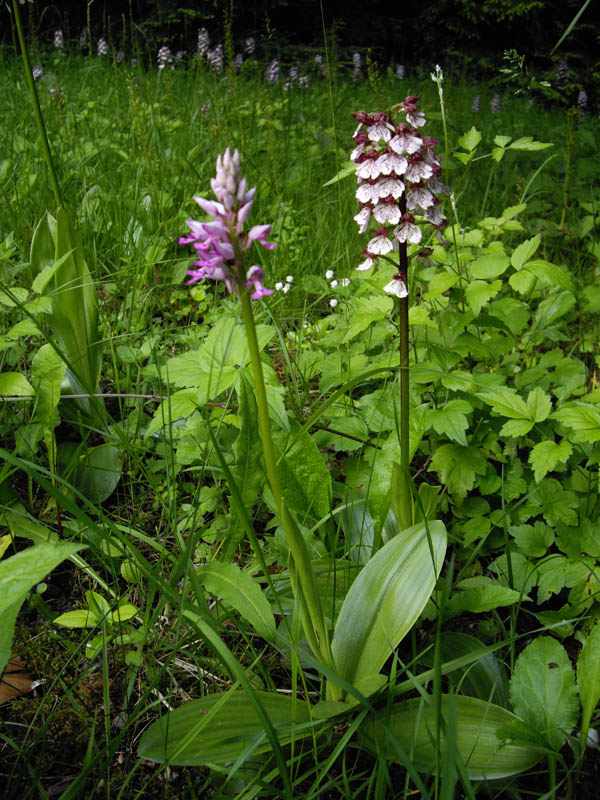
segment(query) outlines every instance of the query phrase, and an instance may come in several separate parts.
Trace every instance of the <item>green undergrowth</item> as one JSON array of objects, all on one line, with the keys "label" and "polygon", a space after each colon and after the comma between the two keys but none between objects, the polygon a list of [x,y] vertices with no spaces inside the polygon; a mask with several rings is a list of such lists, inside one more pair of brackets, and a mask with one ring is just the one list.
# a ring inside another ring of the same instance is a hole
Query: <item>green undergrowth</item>
[{"label": "green undergrowth", "polygon": [[[3,54],[0,75],[4,123],[0,128],[0,445],[0,565],[34,547],[48,548],[40,575],[25,564],[15,613],[16,633],[1,640],[41,685],[1,707],[0,782],[7,797],[412,797],[592,797],[595,751],[581,745],[597,724],[600,566],[600,439],[598,122],[505,95],[497,115],[490,110],[491,90],[464,82],[444,84],[447,139],[435,89],[428,76],[353,84],[314,77],[307,89],[265,85],[259,68],[215,76],[195,62],[171,71],[52,56],[37,87],[67,214],[58,214],[19,63]],[[414,523],[440,518],[448,531],[448,550],[438,580],[416,623],[382,666],[379,683],[345,695],[346,707],[322,706],[325,678],[301,636],[285,537],[263,472],[249,355],[236,301],[215,284],[184,285],[190,257],[176,245],[188,217],[199,217],[192,195],[209,196],[215,158],[229,146],[240,150],[249,184],[258,186],[252,221],[271,224],[276,250],[264,256],[265,284],[283,286],[255,308],[274,441],[286,501],[308,545],[326,618],[332,626],[360,570],[398,532],[389,497],[390,476],[398,459],[398,354],[393,299],[380,291],[395,271],[355,272],[367,239],[356,234],[355,177],[333,180],[349,163],[354,112],[397,102],[418,93],[443,157],[444,182],[450,186],[444,235],[410,249],[411,445]],[[202,699],[202,716],[240,685],[255,697],[295,697],[311,709],[301,736],[282,727],[279,747],[263,734],[231,745],[233,757],[199,755],[187,741],[166,763],[149,727],[168,711]],[[461,752],[460,714],[480,702],[500,707],[502,746],[524,748],[522,772],[488,780],[468,770]],[[414,741],[403,741],[397,714],[415,715],[420,695],[443,707],[444,744],[425,766]],[[69,307],[73,281],[53,294],[53,280],[71,268],[87,278]],[[93,331],[93,346],[77,349]]]}]

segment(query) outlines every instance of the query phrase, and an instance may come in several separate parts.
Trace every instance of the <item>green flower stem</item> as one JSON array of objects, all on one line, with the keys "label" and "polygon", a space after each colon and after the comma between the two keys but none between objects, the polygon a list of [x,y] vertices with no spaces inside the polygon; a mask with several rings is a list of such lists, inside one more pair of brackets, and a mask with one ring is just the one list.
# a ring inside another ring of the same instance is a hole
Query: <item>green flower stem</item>
[{"label": "green flower stem", "polygon": [[25,78],[33,106],[36,123],[41,139],[44,156],[49,172],[53,192],[58,206],[63,206],[63,200],[62,194],[55,169],[42,113],[36,88],[32,73],[32,69],[25,41],[18,5],[18,0],[13,0],[13,7],[16,26],[23,59],[25,70]]},{"label": "green flower stem", "polygon": [[[259,427],[267,476],[279,513],[285,533],[293,562],[290,566],[290,575],[295,586],[300,608],[304,631],[310,646],[330,670],[335,669],[328,633],[307,545],[285,502],[277,468],[268,409],[268,404],[251,300],[247,289],[243,286],[240,291],[241,309],[246,332],[255,387]],[[327,694],[329,699],[341,699],[341,691],[328,681]]]},{"label": "green flower stem", "polygon": [[[400,464],[394,464],[392,472],[392,506],[401,530],[409,528],[413,523],[412,497],[410,483],[410,446],[409,423],[410,408],[409,399],[410,392],[409,375],[409,326],[408,317],[409,305],[408,296],[398,300],[399,364],[399,388],[400,392],[399,416]],[[407,243],[400,243],[398,271],[408,287],[408,264]],[[406,199],[403,195],[400,204],[400,209],[402,214],[406,213]]]}]

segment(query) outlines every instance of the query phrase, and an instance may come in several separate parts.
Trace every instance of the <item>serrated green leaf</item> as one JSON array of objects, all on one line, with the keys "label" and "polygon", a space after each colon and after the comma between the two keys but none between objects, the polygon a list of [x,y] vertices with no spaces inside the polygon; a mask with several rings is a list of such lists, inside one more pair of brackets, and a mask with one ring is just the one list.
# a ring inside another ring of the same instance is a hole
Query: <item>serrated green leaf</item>
[{"label": "serrated green leaf", "polygon": [[524,721],[544,736],[550,747],[556,751],[560,749],[577,721],[579,710],[579,704],[574,674],[566,651],[556,640],[548,636],[540,636],[527,646],[517,659],[510,683],[510,695],[514,710]]},{"label": "serrated green leaf", "polygon": [[458,444],[448,443],[436,448],[431,461],[432,469],[439,473],[441,483],[446,485],[451,494],[455,496],[460,504],[465,497],[468,491],[474,487],[476,474],[484,475],[486,471],[486,461],[484,456],[477,447],[464,447]]},{"label": "serrated green leaf", "polygon": [[600,440],[600,409],[598,406],[581,402],[573,402],[552,413],[551,417],[558,420],[562,424],[574,431],[573,442],[595,442]]},{"label": "serrated green leaf", "polygon": [[197,576],[209,593],[215,595],[231,606],[250,623],[260,637],[273,641],[275,634],[275,621],[268,601],[257,582],[247,573],[243,571],[232,562],[225,562],[213,561],[210,565],[199,567],[196,571]]},{"label": "serrated green leaf", "polygon": [[437,327],[437,325],[429,316],[424,306],[419,304],[418,306],[413,306],[409,308],[409,325],[425,325],[429,327]]},{"label": "serrated green leaf", "polygon": [[587,735],[591,719],[600,698],[600,624],[596,624],[590,633],[584,644],[577,663],[577,679],[582,709],[581,733],[584,740]]},{"label": "serrated green leaf", "polygon": [[504,273],[510,265],[510,259],[505,254],[499,253],[488,253],[480,256],[471,262],[468,266],[469,273],[473,278],[483,280],[492,280],[497,278]]},{"label": "serrated green leaf", "polygon": [[[500,737],[496,732],[503,727],[519,719],[505,708],[471,697],[441,695],[441,713],[447,724],[453,702],[455,724],[444,737],[444,725],[438,727],[433,697],[424,702],[422,697],[393,705],[389,712],[368,719],[361,729],[366,735],[366,745],[376,750],[379,755],[383,749],[390,760],[401,761],[396,755],[394,748],[395,741],[409,757],[416,769],[422,772],[433,772],[436,762],[436,731],[442,730],[442,739],[439,744],[443,761],[451,741],[460,755],[469,776],[473,780],[495,779],[509,776],[529,769],[543,757],[544,750],[527,744],[513,744]],[[391,740],[388,731],[393,734]]]},{"label": "serrated green leaf", "polygon": [[552,409],[552,404],[550,398],[540,387],[537,387],[528,393],[527,404],[531,417],[534,422],[540,422],[546,420]]},{"label": "serrated green leaf", "polygon": [[361,680],[378,673],[390,654],[409,631],[429,599],[442,565],[446,548],[446,532],[443,523],[437,520],[426,525],[422,523],[400,532],[377,552],[361,571],[348,591],[338,617],[332,642],[332,650],[337,670],[341,677],[355,685]]},{"label": "serrated green leaf", "polygon": [[528,295],[532,290],[536,282],[536,277],[526,269],[519,272],[515,273],[509,277],[509,284],[514,290],[523,295]]},{"label": "serrated green leaf", "polygon": [[527,262],[524,266],[523,269],[532,275],[542,283],[568,290],[574,292],[574,284],[572,278],[566,270],[556,265],[541,259],[535,259]]},{"label": "serrated green leaf", "polygon": [[531,416],[529,408],[523,399],[513,389],[506,387],[500,387],[476,393],[476,396],[492,407],[493,412],[512,419],[520,419],[531,421]]},{"label": "serrated green leaf", "polygon": [[441,272],[434,275],[434,276],[429,282],[428,289],[423,295],[424,299],[431,300],[436,298],[442,295],[459,282],[459,277],[457,274],[448,272]]},{"label": "serrated green leaf", "polygon": [[496,135],[494,138],[494,143],[500,147],[504,147],[510,142],[512,137],[511,136],[501,135]]},{"label": "serrated green leaf", "polygon": [[469,428],[469,422],[466,415],[473,410],[471,405],[465,401],[456,399],[448,402],[444,408],[440,409],[430,409],[427,414],[427,420],[438,434],[448,436],[448,438],[466,447],[468,443],[465,431]]},{"label": "serrated green leaf", "polygon": [[481,133],[473,126],[469,131],[459,138],[458,143],[462,148],[468,151],[473,151],[481,141]]},{"label": "serrated green leaf", "polygon": [[33,388],[25,376],[20,373],[14,372],[6,372],[0,374],[0,396],[16,396],[21,397],[32,396],[36,393]]},{"label": "serrated green leaf", "polygon": [[28,295],[28,290],[22,287],[13,287],[9,290],[0,290],[0,306],[11,308],[24,304]]},{"label": "serrated green leaf", "polygon": [[524,241],[516,247],[511,256],[511,264],[516,270],[520,270],[527,261],[534,255],[538,248],[541,241],[541,235],[539,233],[530,239]]},{"label": "serrated green leaf", "polygon": [[[314,441],[306,431],[298,437],[299,425],[293,422],[290,435],[282,431],[274,431],[273,435],[282,486],[287,506],[295,512],[301,521],[307,518],[318,520],[328,515],[331,509],[332,486],[331,474],[327,468],[325,461]],[[288,448],[288,441],[294,441],[292,447]]]},{"label": "serrated green leaf", "polygon": [[371,296],[359,299],[353,306],[352,313],[350,319],[350,325],[343,339],[344,342],[349,342],[365,330],[372,324],[383,320],[388,319],[393,309],[393,302],[392,298],[383,295],[381,296]]},{"label": "serrated green leaf", "polygon": [[528,420],[514,419],[505,423],[500,430],[500,435],[513,438],[517,438],[526,435],[533,427],[534,423]]},{"label": "serrated green leaf", "polygon": [[542,329],[548,326],[565,315],[575,304],[576,300],[575,296],[568,290],[563,291],[553,294],[541,302],[535,314],[533,323],[535,327]]},{"label": "serrated green leaf", "polygon": [[534,141],[533,138],[528,136],[529,137],[521,137],[515,140],[509,145],[509,149],[532,151],[546,149],[553,146],[552,143],[547,143]]},{"label": "serrated green leaf", "polygon": [[496,296],[502,287],[502,282],[497,280],[490,284],[486,281],[480,280],[474,280],[469,283],[466,289],[465,294],[468,304],[475,314],[479,315],[482,307],[488,303],[492,298]]},{"label": "serrated green leaf", "polygon": [[572,452],[572,446],[565,438],[559,443],[548,440],[536,444],[532,449],[529,456],[529,462],[533,468],[535,480],[539,483],[546,474],[554,469],[558,463],[566,461],[570,456]]},{"label": "serrated green leaf", "polygon": [[494,161],[499,162],[502,160],[506,151],[504,147],[496,147],[492,148],[491,155]]}]

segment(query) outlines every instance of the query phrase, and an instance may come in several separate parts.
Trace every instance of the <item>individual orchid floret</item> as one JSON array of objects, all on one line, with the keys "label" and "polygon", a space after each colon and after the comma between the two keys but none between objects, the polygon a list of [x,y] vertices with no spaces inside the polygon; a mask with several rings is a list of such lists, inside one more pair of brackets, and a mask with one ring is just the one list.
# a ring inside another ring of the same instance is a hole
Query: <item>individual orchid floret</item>
[{"label": "individual orchid floret", "polygon": [[246,288],[252,285],[254,286],[254,291],[250,298],[255,300],[273,294],[273,290],[267,288],[261,283],[264,279],[264,272],[259,265],[254,265],[247,271],[247,280],[245,284]]},{"label": "individual orchid floret", "polygon": [[189,234],[179,238],[179,245],[193,245],[199,259],[191,263],[194,268],[188,271],[190,285],[206,278],[224,282],[228,292],[241,294],[245,287],[253,287],[252,299],[259,299],[274,293],[263,285],[264,273],[261,265],[253,265],[246,272],[244,266],[244,254],[256,241],[271,251],[276,245],[266,240],[271,228],[270,224],[253,226],[248,232],[244,232],[244,224],[248,219],[256,191],[255,187],[248,190],[246,180],[241,174],[239,152],[228,149],[216,159],[216,176],[210,180],[216,200],[199,197],[194,198],[197,204],[211,219],[205,221],[187,220]]}]

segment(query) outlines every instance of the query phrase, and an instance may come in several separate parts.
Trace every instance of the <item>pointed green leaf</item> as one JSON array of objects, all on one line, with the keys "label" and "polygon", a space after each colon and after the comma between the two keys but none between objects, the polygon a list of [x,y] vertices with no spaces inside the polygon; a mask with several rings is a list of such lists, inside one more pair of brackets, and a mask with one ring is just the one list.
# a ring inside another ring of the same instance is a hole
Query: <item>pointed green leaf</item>
[{"label": "pointed green leaf", "polygon": [[581,729],[583,738],[587,735],[591,719],[600,698],[600,624],[596,624],[589,635],[580,653],[577,665],[577,677],[582,709],[582,718]]},{"label": "pointed green leaf", "polygon": [[275,622],[270,605],[259,585],[248,573],[242,571],[236,564],[214,561],[207,566],[199,567],[196,572],[197,576],[209,593],[215,595],[234,608],[252,625],[258,635],[268,640],[273,640],[275,635]]},{"label": "pointed green leaf", "polygon": [[563,439],[560,443],[548,440],[540,442],[533,447],[531,451],[528,459],[534,470],[535,481],[539,483],[546,474],[554,469],[558,463],[567,461],[571,454],[573,449],[567,439]]},{"label": "pointed green leaf", "polygon": [[541,241],[541,234],[537,234],[529,240],[526,240],[516,247],[511,257],[511,264],[516,270],[520,270],[523,266],[535,253],[538,248]]},{"label": "pointed green leaf", "polygon": [[[250,697],[244,691],[231,691],[227,693],[213,695],[189,702],[162,717],[148,728],[142,736],[138,750],[139,757],[152,761],[182,766],[198,766],[208,764],[227,764],[235,762],[247,749],[252,755],[270,751],[271,745],[265,734],[262,722]],[[310,724],[311,712],[309,704],[295,697],[256,691],[255,696],[272,722],[281,745],[313,734],[314,726]]]},{"label": "pointed green leaf", "polygon": [[436,519],[427,526],[422,523],[400,532],[377,552],[362,570],[350,588],[339,613],[332,642],[332,650],[337,671],[345,679],[353,684],[378,672],[394,649],[411,628],[431,595],[441,568],[446,548],[446,531],[442,522]]},{"label": "pointed green leaf", "polygon": [[521,137],[515,140],[509,145],[509,149],[519,150],[534,151],[544,149],[553,146],[552,143],[547,143],[535,141],[529,136],[527,137]]},{"label": "pointed green leaf", "polygon": [[473,126],[471,129],[458,139],[458,143],[464,150],[471,151],[475,149],[481,140],[481,133]]},{"label": "pointed green leaf", "polygon": [[531,420],[531,413],[526,403],[514,390],[507,387],[500,387],[483,392],[476,393],[476,396],[492,407],[493,412],[512,419]]},{"label": "pointed green leaf", "polygon": [[[472,780],[495,779],[512,775],[529,769],[543,757],[545,751],[529,745],[513,744],[499,737],[496,732],[502,727],[519,719],[502,707],[471,697],[441,695],[441,712],[446,724],[446,732],[440,743],[442,759],[453,742]],[[405,703],[394,705],[387,716],[384,712],[376,718],[371,718],[361,729],[366,735],[366,744],[379,752],[384,746],[388,759],[399,761],[394,752],[394,743],[398,744],[409,757],[417,770],[428,773],[435,769],[436,757],[435,741],[437,728],[435,708],[432,697],[429,704],[418,698]],[[455,726],[449,728],[449,714],[451,699],[455,706]]]},{"label": "pointed green leaf", "polygon": [[502,607],[512,605],[523,599],[520,593],[502,585],[490,578],[484,577],[475,577],[466,579],[460,582],[446,604],[445,609],[445,616],[449,618],[460,614],[466,611],[473,613],[481,613],[489,611],[497,607]]},{"label": "pointed green leaf", "polygon": [[488,253],[480,256],[470,263],[468,267],[470,275],[475,279],[490,280],[496,279],[506,271],[510,264],[509,257],[502,253]]},{"label": "pointed green leaf", "polygon": [[528,393],[527,404],[531,419],[535,422],[540,422],[546,419],[552,410],[552,403],[550,397],[539,387],[537,387]]},{"label": "pointed green leaf", "polygon": [[466,289],[465,293],[468,305],[477,316],[481,310],[492,298],[496,296],[502,287],[502,282],[498,280],[493,281],[491,284],[483,280],[474,280],[469,283]]},{"label": "pointed green leaf", "polygon": [[56,223],[55,260],[61,262],[60,268],[55,271],[52,283],[45,288],[52,293],[53,310],[49,320],[52,330],[70,371],[85,390],[90,393],[96,392],[101,366],[101,347],[98,334],[98,315],[97,298],[93,281],[83,257],[83,253],[66,211],[62,208],[57,212]]},{"label": "pointed green leaf", "polygon": [[25,376],[17,372],[6,372],[0,374],[0,396],[16,396],[21,397],[32,396],[36,393],[33,388]]},{"label": "pointed green leaf", "polygon": [[0,628],[0,675],[8,662],[17,614],[29,590],[42,580],[61,562],[81,549],[81,546],[63,542],[57,543],[49,543],[35,545],[0,561],[0,613],[2,621]]},{"label": "pointed green leaf", "polygon": [[568,656],[563,646],[550,636],[540,636],[527,646],[517,659],[510,683],[510,695],[514,710],[526,723],[543,735],[549,746],[556,751],[560,749],[577,721],[579,708],[575,678]]},{"label": "pointed green leaf", "polygon": [[560,423],[574,431],[573,442],[595,442],[600,440],[600,408],[596,405],[579,402],[573,402],[565,405],[551,415],[553,419],[558,419]]}]

